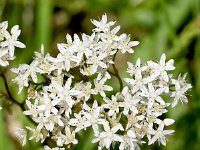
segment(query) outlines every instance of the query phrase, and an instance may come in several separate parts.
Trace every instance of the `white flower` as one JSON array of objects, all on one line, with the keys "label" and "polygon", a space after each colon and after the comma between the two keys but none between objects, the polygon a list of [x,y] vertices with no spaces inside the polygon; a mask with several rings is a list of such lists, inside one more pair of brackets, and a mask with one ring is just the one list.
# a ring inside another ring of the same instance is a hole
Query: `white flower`
[{"label": "white flower", "polygon": [[57,83],[56,82],[52,82],[52,84],[58,91],[58,93],[57,94],[60,100],[66,100],[70,108],[71,107],[73,106],[75,102],[72,97],[72,96],[76,96],[82,93],[81,92],[81,91],[76,90],[72,89],[71,88],[72,78],[68,78],[68,79],[65,84],[64,87],[63,87]]},{"label": "white flower", "polygon": [[[60,99],[58,97],[59,90],[55,87],[54,82],[57,84],[61,85],[60,86],[64,83],[62,82],[64,81],[52,80],[51,84],[50,84],[47,86],[43,86],[43,92],[47,94],[48,94],[49,97],[54,101],[56,102],[54,103],[58,103]],[[49,78],[53,79],[50,77],[49,77]]]},{"label": "white flower", "polygon": [[4,49],[0,49],[0,66],[1,66],[5,67],[9,65],[8,59],[9,60],[13,60],[14,58],[13,56],[13,58],[8,55],[8,49],[2,48]]},{"label": "white flower", "polygon": [[36,62],[33,61],[29,66],[28,65],[26,70],[28,70],[24,73],[27,74],[28,77],[29,75],[36,84],[38,80],[37,77],[36,73],[39,72],[41,72],[39,68],[37,66]]},{"label": "white flower", "polygon": [[66,145],[73,143],[71,144],[77,144],[78,142],[77,138],[76,140],[75,137],[75,132],[73,131],[71,132],[69,127],[67,125],[65,128],[65,134],[61,134],[61,138],[63,139],[63,143]]},{"label": "white flower", "polygon": [[151,107],[152,113],[153,115],[157,117],[162,115],[163,114],[167,112],[166,106],[167,107],[171,104],[169,103],[165,103],[165,105],[162,105],[156,102],[155,102],[152,108]]},{"label": "white flower", "polygon": [[26,104],[29,110],[24,111],[23,113],[26,115],[33,115],[31,116],[36,117],[38,114],[39,113],[37,107],[38,106],[37,103],[31,104],[32,103],[28,100],[26,100]]},{"label": "white flower", "polygon": [[17,74],[17,77],[11,80],[15,83],[18,84],[19,88],[19,92],[17,93],[20,93],[22,91],[23,87],[27,87],[29,86],[28,79],[29,74],[26,73],[28,68],[29,68],[29,65],[25,64],[20,65],[18,68],[11,68],[11,71]]},{"label": "white flower", "polygon": [[75,51],[74,50],[67,47],[67,45],[63,44],[57,44],[57,46],[60,52],[57,57],[57,62],[63,62],[65,67],[65,70],[68,71],[73,67],[72,64],[72,62],[74,62],[78,64],[79,64],[80,61],[74,54]]},{"label": "white flower", "polygon": [[158,141],[158,142],[165,146],[166,144],[166,139],[167,141],[166,135],[170,135],[175,132],[173,131],[175,130],[163,130],[164,128],[164,123],[161,123],[158,128],[159,129],[155,130],[153,129],[149,130],[149,134],[153,135],[153,136],[149,141],[148,145],[149,145],[153,144],[157,139]]},{"label": "white flower", "polygon": [[27,126],[25,127],[32,132],[32,136],[28,138],[30,139],[29,140],[35,139],[37,143],[40,139],[42,144],[43,141],[44,143],[45,137],[44,136],[38,128],[35,129]]},{"label": "white flower", "polygon": [[147,68],[147,66],[143,66],[141,65],[141,61],[139,57],[136,62],[136,65],[131,64],[133,63],[127,62],[128,66],[127,71],[128,74],[129,72],[130,76],[132,76],[140,72],[142,72],[146,70]]},{"label": "white flower", "polygon": [[96,137],[99,133],[98,128],[98,124],[102,124],[106,123],[106,120],[105,119],[101,119],[100,117],[102,109],[100,106],[99,107],[97,101],[94,101],[93,106],[92,104],[92,108],[90,107],[85,103],[83,105],[83,109],[86,111],[83,111],[83,113],[86,118],[89,122],[89,123],[92,127],[95,135]]},{"label": "white flower", "polygon": [[187,73],[186,73],[182,76],[180,73],[177,80],[172,80],[172,81],[175,85],[176,81],[178,81],[181,87],[183,87],[187,85],[188,86],[192,86],[187,84],[189,83],[186,83],[186,79]]},{"label": "white flower", "polygon": [[6,34],[7,34],[9,34],[5,32],[7,32],[8,24],[8,23],[9,22],[5,21],[1,23],[0,24],[0,42],[4,40]]},{"label": "white flower", "polygon": [[145,85],[145,84],[149,83],[152,79],[149,77],[150,78],[146,77],[147,78],[144,77],[143,79],[141,72],[137,72],[135,75],[135,79],[127,78],[126,78],[123,80],[131,86],[131,89],[132,93],[138,92],[137,91],[142,89]]},{"label": "white flower", "polygon": [[126,130],[133,126],[137,128],[141,128],[140,121],[144,119],[146,117],[143,115],[137,115],[133,113],[129,115],[127,115],[128,122],[126,126]]},{"label": "white flower", "polygon": [[17,140],[19,140],[23,147],[24,146],[26,145],[27,138],[27,134],[25,130],[21,128],[17,127],[16,128],[16,132],[15,133]]},{"label": "white flower", "polygon": [[107,32],[111,29],[109,28],[115,24],[115,23],[114,21],[110,22],[107,22],[107,16],[105,13],[102,17],[101,21],[93,20],[90,21],[97,27],[92,31],[97,32]]},{"label": "white flower", "polygon": [[66,100],[60,100],[58,104],[60,108],[59,111],[59,113],[63,113],[61,114],[65,113],[64,114],[67,119],[70,118],[70,114],[72,114],[72,108],[71,108]]},{"label": "white flower", "polygon": [[136,46],[140,43],[137,41],[130,41],[130,36],[126,35],[127,34],[122,34],[120,37],[119,43],[118,46],[118,50],[119,48],[124,55],[125,52],[132,53],[135,51],[131,48],[134,46]]},{"label": "white flower", "polygon": [[119,112],[119,103],[117,101],[117,97],[113,95],[112,94],[111,101],[109,98],[105,97],[103,98],[105,99],[103,99],[106,103],[102,105],[103,108],[108,109],[109,109],[108,114],[108,116],[113,116],[114,114]]},{"label": "white flower", "polygon": [[108,55],[105,53],[100,53],[98,56],[95,54],[89,57],[86,62],[87,64],[91,65],[92,71],[93,72],[95,73],[97,71],[98,67],[103,67],[101,68],[107,69],[108,67],[102,60]]},{"label": "white flower", "polygon": [[137,143],[138,140],[137,139],[135,132],[132,130],[128,130],[126,134],[124,135],[123,136],[123,142],[120,143],[119,150],[126,150],[124,149],[131,150],[138,150],[140,149]]},{"label": "white flower", "polygon": [[11,36],[7,31],[5,35],[6,41],[2,42],[1,45],[3,47],[8,47],[9,53],[9,54],[11,57],[14,56],[14,47],[25,48],[25,45],[19,41],[17,40],[19,35],[20,35],[21,30],[20,32],[19,27],[20,26],[16,25],[12,27],[11,32]]},{"label": "white flower", "polygon": [[175,82],[175,91],[171,93],[173,94],[170,96],[175,98],[174,99],[172,103],[172,107],[175,107],[180,99],[182,101],[180,102],[187,103],[188,101],[188,100],[186,96],[185,95],[188,90],[189,89],[193,87],[189,84],[185,84],[182,88],[179,82],[177,82],[179,81]]},{"label": "white flower", "polygon": [[109,45],[112,49],[116,49],[118,44],[114,42],[120,41],[119,40],[119,37],[116,35],[119,30],[120,30],[120,26],[118,26],[116,27],[110,31],[109,31],[105,33],[100,33],[100,36],[99,36],[103,42]]},{"label": "white flower", "polygon": [[[50,114],[48,117],[49,123],[50,124],[46,126],[48,126],[47,129],[48,130],[53,131],[51,130],[55,129],[53,130],[55,130],[58,126],[63,127],[64,127],[64,123],[62,119],[64,118],[60,115],[58,114]],[[56,125],[56,128],[53,127]]]},{"label": "white flower", "polygon": [[69,124],[72,126],[75,126],[76,130],[75,128],[75,132],[77,132],[83,129],[86,130],[86,128],[90,126],[90,124],[91,126],[90,121],[87,120],[85,116],[81,114],[76,114],[75,112],[74,116],[76,117],[69,120]]},{"label": "white flower", "polygon": [[164,89],[160,88],[159,88],[155,90],[155,89],[152,83],[148,83],[148,90],[147,88],[143,86],[141,89],[141,91],[140,95],[148,98],[148,108],[152,108],[153,104],[154,106],[155,101],[159,102],[161,105],[165,105],[165,101],[162,99],[160,95],[163,93]]},{"label": "white flower", "polygon": [[43,93],[43,97],[40,98],[40,103],[42,104],[37,107],[38,109],[38,111],[43,112],[45,115],[46,116],[48,117],[51,113],[54,113],[55,115],[59,112],[58,111],[55,107],[59,101],[54,101],[56,100],[52,101],[51,98],[46,94],[48,93]]},{"label": "white flower", "polygon": [[23,88],[24,87],[28,87],[29,86],[28,82],[28,78],[25,77],[21,75],[18,76],[14,79],[12,79],[12,82],[18,84],[19,88],[18,94],[21,93],[21,92]]},{"label": "white flower", "polygon": [[94,69],[93,66],[90,65],[89,67],[83,67],[83,69],[80,69],[80,73],[86,76],[90,76],[96,73],[95,71],[95,67]]},{"label": "white flower", "polygon": [[136,93],[133,97],[128,91],[125,95],[124,93],[124,97],[123,101],[124,100],[123,102],[119,102],[119,107],[123,107],[124,108],[123,112],[125,116],[126,115],[129,113],[129,110],[132,110],[130,111],[136,114],[138,113],[137,106],[137,105],[140,100],[140,98]]},{"label": "white flower", "polygon": [[80,40],[77,34],[74,34],[74,41],[73,43],[74,47],[73,47],[77,53],[77,58],[81,61],[83,58],[84,53],[86,57],[91,56],[92,54],[92,52],[90,48],[94,47],[93,46],[92,41],[93,43],[94,35],[90,36],[86,35],[87,34],[82,34],[82,37],[83,41]]},{"label": "white flower", "polygon": [[118,135],[120,134],[115,133],[119,130],[123,131],[124,130],[121,124],[117,124],[117,125],[111,128],[108,124],[104,124],[103,126],[105,131],[101,132],[97,138],[93,139],[92,143],[100,142],[99,143],[99,148],[100,150],[104,148],[102,147],[106,147],[108,150],[110,147],[111,143],[118,142],[123,142],[123,140],[122,136]]},{"label": "white flower", "polygon": [[37,123],[38,123],[37,128],[40,132],[43,128],[44,129],[51,131],[53,130],[53,126],[51,124],[50,126],[49,119],[42,113],[40,113],[39,116],[38,116],[32,119]]},{"label": "white flower", "polygon": [[[153,125],[158,124],[158,125],[163,121],[158,118],[155,117],[157,116],[155,116],[150,112],[148,112],[146,118],[148,124],[148,128],[151,129],[153,129]],[[148,111],[148,110],[147,109],[147,111]]]},{"label": "white flower", "polygon": [[45,57],[44,52],[44,46],[42,43],[40,50],[40,52],[35,51],[34,54],[34,61],[38,62],[38,64],[40,64],[44,61]]},{"label": "white flower", "polygon": [[89,82],[85,82],[87,83],[79,82],[81,83],[77,83],[75,86],[75,90],[76,89],[80,91],[82,92],[78,95],[79,98],[83,98],[85,102],[86,101],[90,98],[90,97],[92,93],[93,95],[94,91],[92,88],[92,84]]},{"label": "white flower", "polygon": [[97,77],[94,81],[94,86],[95,84],[94,93],[94,94],[101,93],[99,94],[103,97],[107,96],[106,95],[104,91],[111,91],[114,89],[110,86],[106,85],[104,85],[107,80],[107,77],[105,77],[101,78],[101,76],[99,73]]},{"label": "white flower", "polygon": [[163,78],[167,83],[169,80],[169,79],[168,75],[166,71],[170,71],[175,69],[174,65],[173,67],[174,61],[175,60],[171,59],[167,62],[165,62],[166,58],[166,55],[164,54],[162,54],[160,61],[158,64],[152,61],[149,61],[147,62],[150,67],[153,68],[154,74],[154,76],[159,76],[160,74],[161,78]]}]

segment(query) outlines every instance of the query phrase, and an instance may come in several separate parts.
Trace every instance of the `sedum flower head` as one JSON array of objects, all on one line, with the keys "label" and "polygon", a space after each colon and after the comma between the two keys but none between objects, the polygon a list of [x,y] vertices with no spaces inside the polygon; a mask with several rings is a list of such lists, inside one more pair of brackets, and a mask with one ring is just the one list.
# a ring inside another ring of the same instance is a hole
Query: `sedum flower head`
[{"label": "sedum flower head", "polygon": [[[26,127],[31,134],[29,140],[34,139],[43,143],[47,138],[55,141],[58,147],[52,148],[45,146],[44,149],[62,149],[62,147],[71,147],[78,143],[78,133],[90,127],[94,130],[94,138],[91,143],[98,143],[98,150],[105,148],[109,150],[111,146],[119,145],[120,150],[128,149],[131,150],[136,150],[140,149],[140,145],[147,143],[150,145],[157,141],[163,145],[166,145],[166,136],[172,134],[175,130],[166,130],[165,127],[173,124],[174,120],[170,118],[165,118],[165,114],[170,106],[175,107],[179,101],[185,103],[189,102],[186,96],[188,90],[193,86],[185,82],[186,74],[178,77],[178,79],[173,78],[172,71],[175,69],[173,60],[166,61],[166,55],[163,53],[159,62],[149,61],[145,64],[141,64],[140,58],[137,59],[136,64],[128,62],[127,72],[130,76],[123,79],[120,78],[115,66],[115,57],[118,52],[125,53],[134,53],[133,47],[138,45],[139,41],[131,41],[130,35],[122,34],[118,34],[120,26],[114,27],[115,21],[109,22],[105,13],[100,20],[90,20],[95,26],[91,35],[87,35],[83,33],[80,37],[76,34],[72,35],[66,34],[66,43],[58,43],[57,47],[59,51],[56,57],[52,57],[48,52],[45,56],[43,45],[40,53],[35,51],[35,56],[33,61],[30,65],[22,64],[17,68],[10,69],[18,75],[12,81],[19,85],[19,94],[24,87],[28,88],[28,95],[26,101],[27,108],[24,112],[25,115],[29,115],[36,123],[36,127]],[[113,87],[106,82],[114,77],[117,77],[121,86],[120,90],[115,93]],[[23,47],[14,37],[14,41],[10,47],[15,46]],[[7,24],[5,23],[0,25],[2,33],[6,32]],[[18,28],[16,26],[12,32],[17,34],[15,37],[19,34]],[[11,51],[5,50],[5,55],[13,56]],[[114,68],[112,73],[109,67]],[[123,86],[124,82],[127,85]]]}]

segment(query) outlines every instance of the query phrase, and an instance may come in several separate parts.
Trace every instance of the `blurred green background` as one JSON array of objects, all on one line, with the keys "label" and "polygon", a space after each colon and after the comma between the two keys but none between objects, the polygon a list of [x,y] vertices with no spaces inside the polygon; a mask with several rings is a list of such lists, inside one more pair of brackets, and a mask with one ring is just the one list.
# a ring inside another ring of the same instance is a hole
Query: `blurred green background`
[{"label": "blurred green background", "polygon": [[[90,34],[93,27],[89,19],[96,19],[101,18],[102,14],[107,13],[109,20],[116,20],[118,25],[121,25],[121,33],[131,34],[132,40],[136,40],[140,41],[140,45],[135,49],[135,53],[131,56],[126,55],[118,58],[118,62],[117,66],[122,74],[127,66],[125,59],[134,62],[139,56],[144,62],[147,60],[158,60],[164,51],[167,55],[168,59],[172,58],[175,59],[175,64],[176,68],[175,75],[177,77],[179,73],[183,73],[188,72],[187,81],[193,85],[192,90],[188,93],[189,103],[186,105],[179,104],[174,110],[169,110],[168,117],[173,117],[176,121],[173,127],[176,131],[173,136],[168,136],[168,142],[166,147],[156,145],[148,147],[145,146],[141,149],[148,150],[200,150],[200,0],[0,0],[0,22],[8,20],[10,29],[13,25],[18,24],[21,30],[20,41],[26,44],[27,49],[16,49],[16,60],[11,63],[10,67],[16,67],[21,63],[30,63],[33,55],[33,51],[39,51],[41,44],[44,44],[46,52],[50,52],[54,56],[57,54],[56,43],[61,42],[65,42],[65,37],[66,33],[72,34],[77,33],[79,34],[83,32]],[[21,148],[15,139],[13,133],[14,126],[18,126],[30,124],[28,120],[21,115],[21,110],[15,106],[8,100],[4,100],[0,99],[0,104],[8,108],[0,111],[0,150],[16,150],[21,149],[30,150],[41,149],[41,145],[34,142],[29,142],[25,147]],[[97,149],[97,147],[91,144],[91,131],[87,130],[87,137],[79,141],[80,144],[75,149],[84,150]],[[19,103],[23,102],[25,98],[23,94],[17,96],[17,87],[10,82],[12,76],[7,69],[6,77],[11,93]],[[0,83],[1,88],[5,86],[1,78]]]}]

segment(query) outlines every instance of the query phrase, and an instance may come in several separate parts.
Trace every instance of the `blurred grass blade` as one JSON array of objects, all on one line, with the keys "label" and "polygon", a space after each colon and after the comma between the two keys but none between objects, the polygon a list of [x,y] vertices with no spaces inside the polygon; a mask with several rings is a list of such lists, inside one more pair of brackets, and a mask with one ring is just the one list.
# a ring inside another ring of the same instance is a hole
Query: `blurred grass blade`
[{"label": "blurred grass blade", "polygon": [[186,54],[187,50],[186,48],[189,46],[193,38],[194,38],[200,35],[200,16],[197,17],[186,26],[181,33],[180,36],[175,42],[174,46],[170,52],[169,51],[168,58],[175,58],[184,56]]},{"label": "blurred grass blade", "polygon": [[50,43],[51,38],[52,26],[52,19],[51,21],[52,13],[53,9],[52,0],[37,0],[36,15],[36,38],[35,40],[37,49],[40,48],[42,43],[44,44],[45,48],[45,50],[47,50]]}]

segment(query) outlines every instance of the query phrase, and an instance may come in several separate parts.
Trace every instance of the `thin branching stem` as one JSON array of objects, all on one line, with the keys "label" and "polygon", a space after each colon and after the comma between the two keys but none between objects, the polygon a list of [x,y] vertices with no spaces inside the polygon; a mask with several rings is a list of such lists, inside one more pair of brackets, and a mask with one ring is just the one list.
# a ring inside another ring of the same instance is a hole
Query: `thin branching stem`
[{"label": "thin branching stem", "polygon": [[[112,64],[112,65],[114,72],[115,73],[110,73],[113,75],[118,79],[120,87],[120,91],[122,91],[123,87],[123,82],[116,67],[115,64]],[[115,63],[116,54],[118,53],[116,53],[113,58],[113,59]]]}]

